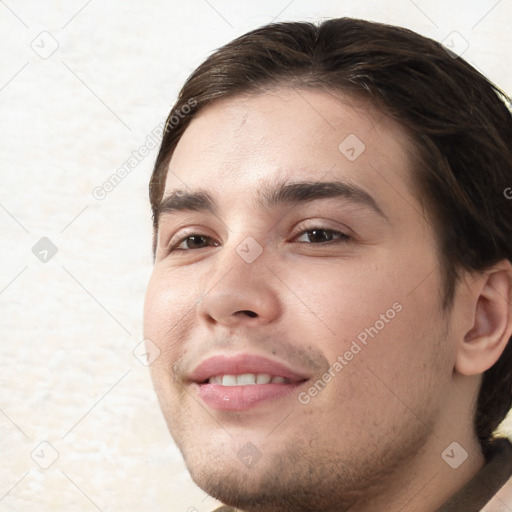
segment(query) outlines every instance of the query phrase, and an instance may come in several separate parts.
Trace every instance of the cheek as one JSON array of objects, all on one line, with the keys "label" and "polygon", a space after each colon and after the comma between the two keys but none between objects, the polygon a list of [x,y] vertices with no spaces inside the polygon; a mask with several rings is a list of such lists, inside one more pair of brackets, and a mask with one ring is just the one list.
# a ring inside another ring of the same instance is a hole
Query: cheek
[{"label": "cheek", "polygon": [[336,264],[309,265],[307,269],[294,266],[293,275],[289,275],[286,282],[294,282],[292,290],[297,297],[291,295],[282,298],[296,311],[305,311],[301,316],[301,330],[308,333],[308,337],[318,338],[318,345],[331,365],[344,354],[351,364],[356,367],[355,360],[376,369],[387,368],[391,382],[404,377],[403,389],[407,388],[409,379],[418,371],[423,375],[432,373],[432,364],[441,365],[444,373],[449,376],[451,370],[449,362],[438,363],[438,358],[449,349],[445,340],[444,326],[438,299],[440,280],[434,274],[425,280],[426,269],[430,270],[431,261],[424,265],[412,256],[401,262],[396,256],[376,259],[371,263],[364,264],[340,261]]},{"label": "cheek", "polygon": [[[379,299],[359,304],[341,297],[334,306],[328,306],[330,317],[324,319],[336,333],[328,337],[318,336],[317,348],[322,350],[329,363],[333,377],[325,374],[319,378],[329,378],[329,384],[311,401],[311,408],[317,420],[327,427],[333,436],[338,435],[340,427],[355,434],[368,430],[368,435],[378,442],[379,432],[394,435],[394,431],[405,425],[411,425],[417,428],[431,427],[443,396],[443,390],[449,385],[452,368],[448,345],[443,328],[433,306],[428,312],[428,307],[415,299],[401,297],[397,302],[395,293],[383,289],[379,291]],[[372,427],[378,429],[372,434]]]},{"label": "cheek", "polygon": [[144,304],[144,312],[143,316],[144,330],[144,337],[152,339],[161,339],[157,335],[164,326],[166,318],[165,296],[168,292],[163,285],[163,281],[159,277],[155,269],[154,270],[147,286]]},{"label": "cheek", "polygon": [[190,305],[185,294],[187,290],[186,284],[178,280],[178,275],[157,264],[154,269],[147,286],[144,304],[144,338],[148,339],[158,347],[158,356],[151,364],[149,368],[158,398],[165,417],[167,421],[176,416],[177,399],[176,390],[173,384],[173,367],[178,358],[179,351],[183,344],[184,338],[182,333],[187,331],[189,327],[186,312]]},{"label": "cheek", "polygon": [[194,302],[188,291],[191,287],[180,281],[176,272],[173,276],[164,268],[155,267],[147,287],[145,297],[143,322],[144,338],[148,339],[158,347],[159,357],[150,365],[150,370],[155,383],[166,383],[171,377],[172,369],[186,340],[184,333],[189,332],[193,318],[194,310],[191,306]]},{"label": "cheek", "polygon": [[189,350],[190,337],[197,324],[197,312],[198,302],[203,296],[208,287],[196,270],[185,271],[181,268],[172,269],[162,264],[156,264],[147,286],[144,304],[144,337],[150,339],[157,345],[161,352],[160,356],[150,368],[153,373],[162,368],[167,375],[172,366]]},{"label": "cheek", "polygon": [[171,331],[180,318],[181,320],[188,309],[193,303],[193,282],[189,284],[175,272],[169,272],[167,269],[156,266],[154,269],[147,287],[144,304],[144,321],[145,335],[151,336],[157,334],[160,336]]},{"label": "cheek", "polygon": [[309,317],[311,328],[316,327],[318,333],[324,334],[323,349],[334,351],[333,355],[338,355],[339,351],[344,349],[344,344],[357,337],[360,333],[377,324],[379,331],[384,327],[380,316],[385,315],[385,327],[398,316],[397,310],[405,298],[398,277],[398,271],[390,265],[376,264],[363,264],[359,262],[338,260],[340,261],[311,265],[311,262],[305,262],[304,266],[294,265],[293,273],[283,279],[290,287],[291,295],[286,294],[282,299],[288,308],[292,307],[295,312],[304,311],[303,320]]}]

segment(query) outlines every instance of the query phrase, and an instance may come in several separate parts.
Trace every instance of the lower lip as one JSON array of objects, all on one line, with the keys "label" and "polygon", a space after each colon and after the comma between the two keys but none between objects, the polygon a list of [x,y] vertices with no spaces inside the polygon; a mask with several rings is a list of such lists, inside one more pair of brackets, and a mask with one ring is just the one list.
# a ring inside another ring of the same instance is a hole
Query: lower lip
[{"label": "lower lip", "polygon": [[198,385],[199,389],[199,397],[212,409],[228,411],[244,411],[254,407],[264,402],[268,402],[288,395],[298,387],[302,383],[296,383],[292,384],[261,384],[241,386],[223,386],[219,384],[204,384]]}]

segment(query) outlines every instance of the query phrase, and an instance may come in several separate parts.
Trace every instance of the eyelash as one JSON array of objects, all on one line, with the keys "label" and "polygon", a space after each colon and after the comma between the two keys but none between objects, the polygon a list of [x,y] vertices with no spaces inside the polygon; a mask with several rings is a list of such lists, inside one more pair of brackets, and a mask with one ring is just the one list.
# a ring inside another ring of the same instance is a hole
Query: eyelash
[{"label": "eyelash", "polygon": [[[298,238],[302,235],[315,231],[319,231],[327,233],[338,238],[325,242],[320,242],[316,243],[312,242],[297,242],[300,243],[304,243],[308,245],[322,246],[331,245],[345,244],[351,241],[352,237],[342,232],[330,229],[314,226],[316,227],[309,228],[298,233],[294,238]],[[198,233],[193,233],[193,232],[177,240],[175,243],[170,243],[167,249],[168,254],[175,251],[192,251],[206,248],[202,247],[194,249],[183,249],[178,247],[188,239],[198,236],[210,241],[214,238]]]}]

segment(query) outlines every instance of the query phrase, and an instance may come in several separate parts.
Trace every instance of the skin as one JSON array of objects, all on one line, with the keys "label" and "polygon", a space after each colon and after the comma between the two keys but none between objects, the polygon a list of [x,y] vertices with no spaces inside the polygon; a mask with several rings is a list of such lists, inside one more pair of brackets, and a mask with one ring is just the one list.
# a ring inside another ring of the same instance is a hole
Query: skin
[{"label": "skin", "polygon": [[[152,377],[165,419],[196,484],[221,501],[245,511],[362,511],[379,510],[434,511],[479,470],[485,462],[470,424],[482,373],[498,359],[512,330],[509,307],[499,297],[510,297],[510,265],[503,263],[486,273],[466,275],[458,285],[452,310],[443,312],[441,304],[443,286],[434,231],[411,184],[408,138],[400,126],[368,106],[323,91],[284,89],[216,101],[195,116],[179,142],[170,163],[164,198],[177,189],[207,189],[217,203],[217,212],[181,211],[160,216],[154,270],[148,286],[144,314],[145,336],[160,348],[161,354],[151,365]],[[306,405],[300,402],[296,393],[243,412],[212,410],[197,397],[185,376],[207,357],[221,353],[248,353],[266,356],[313,376],[305,392],[350,348],[353,341],[398,302],[400,309],[334,377]],[[371,195],[383,214],[343,198],[328,198],[298,204],[288,203],[269,209],[257,204],[258,193],[283,181],[342,181],[358,187]],[[456,470],[450,467],[440,455],[455,440],[469,456]],[[351,133],[365,143],[365,150],[352,162],[337,147]],[[250,264],[235,251],[248,236],[257,240],[263,252]],[[249,469],[236,454],[250,441],[261,458]],[[327,243],[320,246],[311,229],[333,230],[346,236],[321,231]],[[207,238],[187,239],[193,233]]]}]

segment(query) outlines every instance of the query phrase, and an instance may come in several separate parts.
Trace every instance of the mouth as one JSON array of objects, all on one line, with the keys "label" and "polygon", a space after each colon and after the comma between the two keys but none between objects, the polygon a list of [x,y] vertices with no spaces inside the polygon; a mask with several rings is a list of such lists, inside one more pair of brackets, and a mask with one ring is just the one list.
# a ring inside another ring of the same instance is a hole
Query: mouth
[{"label": "mouth", "polygon": [[282,363],[259,356],[243,354],[232,356],[226,356],[222,355],[214,356],[204,361],[193,371],[188,380],[192,388],[206,405],[213,409],[225,411],[244,411],[266,403],[281,401],[293,394],[292,392],[309,380],[310,376],[299,370],[292,369]]},{"label": "mouth", "polygon": [[256,373],[244,373],[246,374],[232,375],[218,375],[214,377],[210,377],[207,382],[210,384],[217,384],[230,387],[235,386],[264,385],[267,384],[290,384],[293,382],[289,379],[281,376],[262,373],[254,374]]}]

